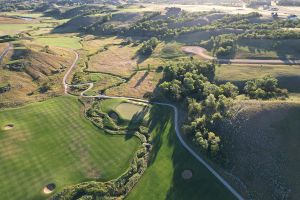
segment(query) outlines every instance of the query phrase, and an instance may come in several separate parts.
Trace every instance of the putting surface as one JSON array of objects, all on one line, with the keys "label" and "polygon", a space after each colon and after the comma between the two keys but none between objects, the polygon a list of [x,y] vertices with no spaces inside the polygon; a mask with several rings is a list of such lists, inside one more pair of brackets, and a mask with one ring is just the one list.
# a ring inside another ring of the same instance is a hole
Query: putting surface
[{"label": "putting surface", "polygon": [[146,107],[137,105],[130,103],[123,103],[119,104],[116,108],[116,110],[121,116],[121,117],[128,120],[132,119],[134,115],[142,111]]},{"label": "putting surface", "polygon": [[[0,179],[0,199],[28,199],[32,200],[39,199],[45,199],[50,196],[43,193],[44,186],[53,182],[56,186],[55,190],[51,195],[61,190],[66,186],[94,179],[96,176],[103,180],[109,180],[117,177],[127,170],[132,157],[140,144],[138,139],[134,137],[127,139],[123,136],[113,136],[106,134],[100,129],[97,128],[83,116],[80,103],[74,97],[58,97],[41,103],[37,103],[15,109],[11,109],[0,111]],[[13,125],[12,129],[6,130],[2,129],[9,124]]]}]

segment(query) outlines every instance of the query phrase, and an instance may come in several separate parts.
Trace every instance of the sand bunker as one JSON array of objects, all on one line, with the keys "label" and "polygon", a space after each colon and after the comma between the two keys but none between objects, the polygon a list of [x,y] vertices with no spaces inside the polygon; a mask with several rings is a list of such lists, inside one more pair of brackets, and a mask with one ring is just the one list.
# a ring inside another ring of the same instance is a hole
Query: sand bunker
[{"label": "sand bunker", "polygon": [[193,175],[191,170],[184,170],[181,175],[182,175],[182,178],[186,180],[191,179]]},{"label": "sand bunker", "polygon": [[9,124],[5,126],[4,125],[3,130],[9,130],[14,128],[14,125],[13,124]]},{"label": "sand bunker", "polygon": [[43,190],[43,191],[45,194],[49,194],[53,192],[55,190],[56,186],[54,183],[49,183],[51,184],[46,185]]}]

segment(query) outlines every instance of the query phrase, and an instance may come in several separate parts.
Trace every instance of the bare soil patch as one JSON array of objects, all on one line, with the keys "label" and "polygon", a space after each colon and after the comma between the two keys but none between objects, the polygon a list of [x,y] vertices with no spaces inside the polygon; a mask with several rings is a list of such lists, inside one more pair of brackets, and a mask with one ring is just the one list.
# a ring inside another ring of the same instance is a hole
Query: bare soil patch
[{"label": "bare soil patch", "polygon": [[4,126],[3,129],[4,130],[10,130],[14,128],[14,125],[12,124],[8,124]]}]

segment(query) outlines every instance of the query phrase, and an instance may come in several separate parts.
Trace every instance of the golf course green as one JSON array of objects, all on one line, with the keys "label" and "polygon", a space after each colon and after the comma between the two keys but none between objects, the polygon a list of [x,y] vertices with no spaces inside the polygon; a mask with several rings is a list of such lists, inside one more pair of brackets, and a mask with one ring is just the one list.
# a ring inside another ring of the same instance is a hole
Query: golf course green
[{"label": "golf course green", "polygon": [[0,188],[1,198],[13,200],[26,199],[34,200],[47,198],[49,195],[44,194],[43,190],[46,185],[53,183],[56,187],[51,195],[62,190],[63,187],[91,180],[110,180],[117,177],[126,171],[134,154],[141,142],[135,137],[126,140],[124,136],[114,136],[105,134],[103,130],[99,129],[84,117],[83,108],[76,97],[64,96],[51,99],[43,102],[31,104],[23,107],[12,109],[8,109],[0,111],[0,180],[5,181]]}]

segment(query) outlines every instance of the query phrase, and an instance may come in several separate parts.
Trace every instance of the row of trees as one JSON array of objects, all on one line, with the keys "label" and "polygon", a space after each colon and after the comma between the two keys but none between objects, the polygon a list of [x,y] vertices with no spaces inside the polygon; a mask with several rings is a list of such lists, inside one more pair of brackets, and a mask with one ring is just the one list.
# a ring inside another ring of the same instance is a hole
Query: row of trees
[{"label": "row of trees", "polygon": [[164,76],[164,81],[160,86],[163,92],[170,100],[178,102],[185,102],[188,112],[188,118],[183,127],[184,133],[189,137],[204,151],[213,157],[217,154],[220,148],[221,141],[220,137],[216,134],[218,124],[222,118],[228,116],[229,114],[228,110],[232,103],[232,99],[236,97],[239,93],[238,89],[235,85],[228,83],[221,85],[217,85],[212,82],[214,77],[215,69],[215,65],[211,63],[204,63],[195,61],[191,61],[186,63],[171,64],[165,67]]}]

